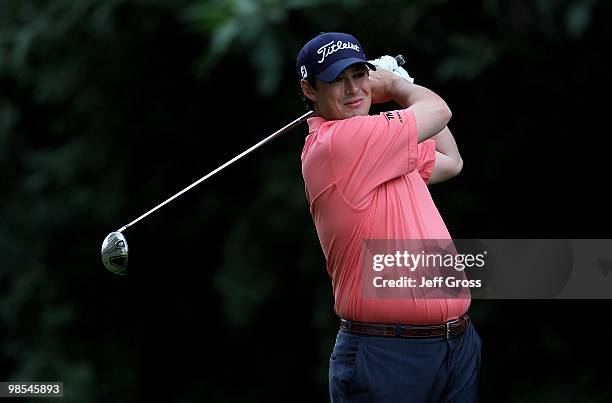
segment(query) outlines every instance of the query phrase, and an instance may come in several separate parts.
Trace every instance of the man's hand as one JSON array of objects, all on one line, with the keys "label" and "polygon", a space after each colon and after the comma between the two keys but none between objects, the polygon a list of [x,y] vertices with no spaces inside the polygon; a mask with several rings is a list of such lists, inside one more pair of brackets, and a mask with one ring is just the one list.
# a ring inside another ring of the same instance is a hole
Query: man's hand
[{"label": "man's hand", "polygon": [[[387,102],[393,100],[391,90],[393,81],[396,77],[414,84],[414,78],[411,77],[406,70],[397,64],[397,59],[389,55],[385,55],[378,58],[368,61],[377,67],[377,71],[370,71],[370,80],[372,88],[372,103],[375,104]],[[392,73],[395,77],[389,76],[388,72]]]},{"label": "man's hand", "polygon": [[394,81],[403,80],[402,78],[387,70],[378,67],[377,70],[369,72],[369,76],[371,89],[372,103],[377,104],[387,102],[393,100],[391,91]]}]

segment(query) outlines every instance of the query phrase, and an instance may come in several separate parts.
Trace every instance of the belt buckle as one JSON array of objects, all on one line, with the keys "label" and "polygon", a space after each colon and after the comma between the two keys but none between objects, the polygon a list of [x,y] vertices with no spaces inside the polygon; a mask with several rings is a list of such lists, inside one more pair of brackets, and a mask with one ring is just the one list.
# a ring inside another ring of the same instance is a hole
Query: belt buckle
[{"label": "belt buckle", "polygon": [[451,329],[450,326],[450,322],[446,322],[445,325],[445,339],[449,339],[450,337],[450,333]]}]

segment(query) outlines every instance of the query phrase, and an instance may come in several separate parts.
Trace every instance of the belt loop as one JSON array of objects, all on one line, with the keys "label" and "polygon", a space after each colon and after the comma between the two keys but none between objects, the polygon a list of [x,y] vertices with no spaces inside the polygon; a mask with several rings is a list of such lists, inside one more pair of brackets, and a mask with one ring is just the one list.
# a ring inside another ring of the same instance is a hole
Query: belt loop
[{"label": "belt loop", "polygon": [[396,324],[395,327],[395,337],[401,337],[401,326],[400,324]]},{"label": "belt loop", "polygon": [[348,319],[350,320],[347,321],[348,325],[348,332],[351,333],[352,333],[352,328],[353,320]]}]

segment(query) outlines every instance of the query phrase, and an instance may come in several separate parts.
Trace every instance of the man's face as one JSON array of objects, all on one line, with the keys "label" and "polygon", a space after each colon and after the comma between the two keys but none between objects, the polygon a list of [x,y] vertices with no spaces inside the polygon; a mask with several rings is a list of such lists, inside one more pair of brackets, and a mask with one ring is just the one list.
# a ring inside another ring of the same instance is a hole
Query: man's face
[{"label": "man's face", "polygon": [[311,99],[315,104],[316,111],[319,115],[328,120],[339,120],[361,115],[368,115],[371,104],[371,91],[368,70],[364,64],[358,64],[350,66],[346,69],[331,83],[327,83],[317,80],[317,89],[313,91],[315,99]]}]

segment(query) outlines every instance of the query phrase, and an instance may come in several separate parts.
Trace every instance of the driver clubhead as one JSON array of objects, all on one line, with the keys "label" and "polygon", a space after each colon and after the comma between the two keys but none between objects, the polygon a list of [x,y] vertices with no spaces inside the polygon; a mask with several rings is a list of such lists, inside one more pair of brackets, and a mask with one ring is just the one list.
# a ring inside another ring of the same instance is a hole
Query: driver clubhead
[{"label": "driver clubhead", "polygon": [[101,252],[102,262],[107,269],[112,272],[119,275],[127,275],[128,249],[127,241],[121,232],[111,232],[105,239],[102,245]]}]

